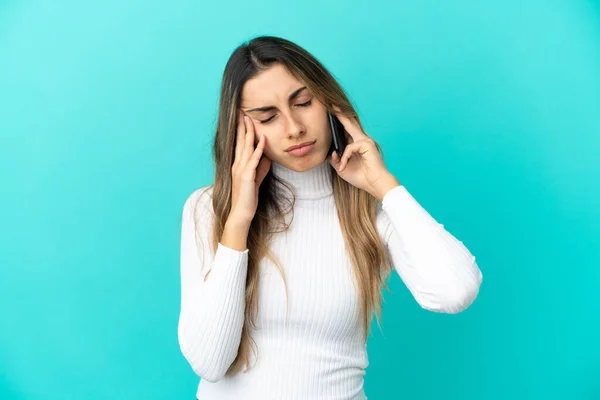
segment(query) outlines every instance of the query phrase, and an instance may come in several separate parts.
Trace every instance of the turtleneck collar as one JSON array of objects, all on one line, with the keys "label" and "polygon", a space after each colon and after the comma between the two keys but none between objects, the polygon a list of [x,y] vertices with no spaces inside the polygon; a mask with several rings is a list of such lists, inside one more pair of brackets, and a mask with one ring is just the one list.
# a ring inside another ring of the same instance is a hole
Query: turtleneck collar
[{"label": "turtleneck collar", "polygon": [[325,161],[309,170],[304,172],[297,172],[286,167],[272,160],[271,166],[272,174],[290,183],[295,188],[295,197],[298,199],[316,199],[332,195],[333,191],[331,179],[332,179],[332,168],[327,159]]}]

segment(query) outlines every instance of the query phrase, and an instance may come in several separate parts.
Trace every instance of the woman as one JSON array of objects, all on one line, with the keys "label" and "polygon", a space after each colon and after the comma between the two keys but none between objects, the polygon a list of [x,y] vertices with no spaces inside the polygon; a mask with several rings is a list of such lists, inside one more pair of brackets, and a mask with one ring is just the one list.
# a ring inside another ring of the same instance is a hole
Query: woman
[{"label": "woman", "polygon": [[[366,344],[373,311],[380,322],[382,291],[391,271],[395,269],[418,303],[427,310],[457,314],[471,304],[477,295],[483,277],[470,251],[425,211],[385,166],[379,145],[364,132],[358,117],[343,89],[317,59],[294,43],[278,37],[261,36],[237,48],[228,60],[222,81],[219,114],[213,149],[215,168],[214,184],[197,189],[187,198],[183,209],[181,247],[181,311],[177,333],[182,353],[201,380],[196,395],[198,399],[366,399],[363,376],[368,363]],[[336,115],[345,128],[348,144],[341,158],[333,151],[327,111]],[[307,143],[311,145],[295,151],[288,148]]]}]

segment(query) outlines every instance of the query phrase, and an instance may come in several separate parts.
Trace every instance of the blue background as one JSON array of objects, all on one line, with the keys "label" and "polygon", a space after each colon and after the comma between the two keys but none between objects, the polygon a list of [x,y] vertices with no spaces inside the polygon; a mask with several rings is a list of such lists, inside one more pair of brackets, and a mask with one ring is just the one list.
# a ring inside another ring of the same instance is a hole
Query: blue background
[{"label": "blue background", "polygon": [[0,399],[193,399],[198,380],[178,349],[180,217],[184,200],[195,188],[212,183],[211,145],[215,127],[220,80],[226,60],[237,45],[258,34],[274,34],[294,41],[318,57],[348,91],[368,132],[383,146],[386,165],[415,198],[471,250],[485,276],[480,295],[471,307],[459,315],[440,315],[420,309],[395,273],[385,297],[382,331],[374,324],[364,389],[371,399],[600,399],[600,238],[600,4],[590,1],[423,1],[303,2],[97,1],[2,1],[0,5],[0,169],[2,176],[0,258]]}]

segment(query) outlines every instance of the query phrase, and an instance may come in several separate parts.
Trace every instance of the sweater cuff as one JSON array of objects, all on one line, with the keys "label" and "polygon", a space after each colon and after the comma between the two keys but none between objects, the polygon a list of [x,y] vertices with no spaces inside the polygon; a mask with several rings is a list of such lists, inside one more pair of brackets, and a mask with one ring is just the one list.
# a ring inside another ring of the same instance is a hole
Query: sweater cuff
[{"label": "sweater cuff", "polygon": [[403,230],[410,229],[411,233],[415,233],[414,230],[431,226],[438,228],[442,226],[422,206],[410,193],[404,186],[398,186],[388,191],[382,200],[382,207],[386,212],[392,221],[396,222],[394,225],[396,229],[401,229]]},{"label": "sweater cuff", "polygon": [[388,190],[382,199],[382,204],[384,207],[389,206],[389,203],[394,202],[400,197],[407,197],[409,194],[405,186],[401,185]]},{"label": "sweater cuff", "polygon": [[249,250],[239,251],[223,245],[219,241],[212,265],[211,271],[211,279],[215,279],[219,281],[226,281],[228,285],[238,286],[240,289],[245,287],[248,257]]}]

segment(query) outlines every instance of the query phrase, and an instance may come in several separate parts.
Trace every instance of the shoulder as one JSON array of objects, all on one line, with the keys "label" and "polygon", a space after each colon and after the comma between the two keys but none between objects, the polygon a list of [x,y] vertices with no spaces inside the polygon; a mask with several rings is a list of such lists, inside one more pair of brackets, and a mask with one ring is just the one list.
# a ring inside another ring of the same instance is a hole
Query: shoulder
[{"label": "shoulder", "polygon": [[184,202],[183,209],[184,215],[190,216],[194,215],[196,219],[201,216],[212,210],[211,202],[212,203],[213,184],[194,189],[191,193],[188,194]]}]

